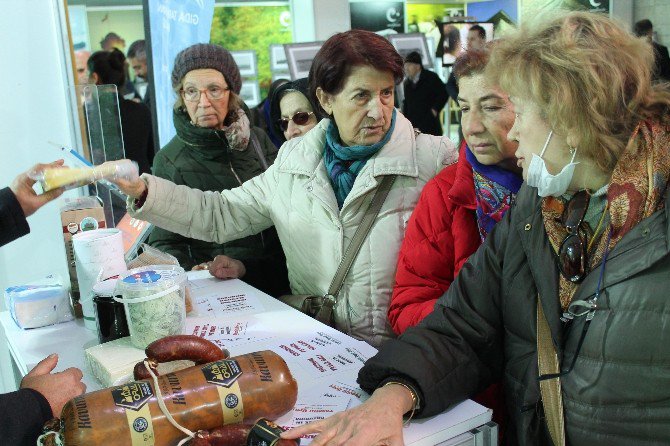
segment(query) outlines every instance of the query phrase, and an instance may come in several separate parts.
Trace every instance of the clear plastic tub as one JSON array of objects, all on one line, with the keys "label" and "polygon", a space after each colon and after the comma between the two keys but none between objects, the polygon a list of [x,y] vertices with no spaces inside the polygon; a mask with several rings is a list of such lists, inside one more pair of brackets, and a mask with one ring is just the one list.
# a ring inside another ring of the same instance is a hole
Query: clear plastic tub
[{"label": "clear plastic tub", "polygon": [[149,265],[130,270],[124,277],[117,282],[116,294],[121,294],[121,298],[117,297],[113,299],[124,304],[132,344],[137,348],[144,349],[152,342],[163,337],[182,333],[185,325],[185,290],[187,278],[183,268],[173,265]]}]

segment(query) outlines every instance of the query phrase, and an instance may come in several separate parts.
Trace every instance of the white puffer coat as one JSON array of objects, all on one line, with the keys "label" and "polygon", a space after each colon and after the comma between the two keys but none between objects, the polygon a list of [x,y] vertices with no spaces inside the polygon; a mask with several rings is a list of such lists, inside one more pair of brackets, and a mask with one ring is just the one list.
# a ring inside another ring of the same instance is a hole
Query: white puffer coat
[{"label": "white puffer coat", "polygon": [[382,176],[398,175],[340,291],[335,315],[338,329],[375,346],[394,336],[387,319],[387,313],[393,286],[398,252],[408,221],[424,185],[446,165],[455,162],[458,156],[457,150],[448,138],[416,134],[406,117],[397,112],[394,131],[388,143],[365,164],[358,176],[340,211],[323,160],[325,137],[329,120],[323,120],[303,137],[292,140],[283,145],[274,164],[264,173],[249,180],[239,187],[219,193],[198,191],[149,175],[143,175],[149,190],[144,206],[138,210],[130,209],[132,215],[187,237],[222,243],[257,233],[275,224],[286,256],[291,287],[294,294],[325,294],[345,251],[370,203]]}]

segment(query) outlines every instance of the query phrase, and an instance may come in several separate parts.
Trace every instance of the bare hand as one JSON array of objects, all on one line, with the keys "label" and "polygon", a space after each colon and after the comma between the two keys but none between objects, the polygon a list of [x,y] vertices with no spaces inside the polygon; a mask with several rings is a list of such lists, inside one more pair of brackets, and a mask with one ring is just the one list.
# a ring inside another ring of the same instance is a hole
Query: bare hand
[{"label": "bare hand", "polygon": [[338,413],[326,419],[295,428],[281,434],[282,439],[296,439],[307,434],[316,433],[320,434],[312,441],[311,446],[337,445],[360,446],[382,445],[389,446],[403,446],[402,421],[403,414],[411,409],[413,403],[409,391],[401,386],[395,385],[378,388],[365,403],[352,409]]},{"label": "bare hand", "polygon": [[77,368],[69,368],[61,372],[51,373],[56,366],[59,358],[56,354],[52,354],[38,363],[23,379],[20,388],[30,388],[39,392],[46,398],[50,405],[54,417],[60,417],[63,406],[71,399],[84,393],[86,389],[86,385],[81,380],[83,376],[81,371]]},{"label": "bare hand", "polygon": [[[109,181],[117,185],[121,191],[130,197],[134,199],[141,197],[141,196],[147,188],[147,185],[144,180],[136,176],[132,179],[121,178],[113,179],[109,179]],[[100,166],[102,167],[109,163],[115,163],[113,162],[107,162]]]},{"label": "bare hand", "polygon": [[224,255],[217,255],[212,262],[208,262],[207,266],[211,275],[220,279],[227,279],[242,278],[246,273],[246,266],[240,261]]},{"label": "bare hand", "polygon": [[56,168],[63,167],[64,161],[61,159],[49,164],[38,164],[34,166],[28,171],[23,173],[16,177],[10,187],[12,191],[15,195],[26,217],[31,215],[42,206],[60,196],[64,192],[64,188],[59,188],[37,195],[32,186],[37,182],[28,176],[28,172],[40,172],[47,168]]}]

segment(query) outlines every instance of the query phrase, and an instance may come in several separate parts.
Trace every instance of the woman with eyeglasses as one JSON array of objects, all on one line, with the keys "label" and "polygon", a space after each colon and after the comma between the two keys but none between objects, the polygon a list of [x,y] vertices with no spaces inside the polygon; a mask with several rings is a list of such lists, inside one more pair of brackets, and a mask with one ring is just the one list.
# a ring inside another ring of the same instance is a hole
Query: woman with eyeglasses
[{"label": "woman with eyeglasses", "polygon": [[316,432],[312,445],[370,444],[402,445],[403,416],[426,417],[442,412],[502,377],[509,419],[507,444],[524,445],[646,445],[670,443],[670,352],[668,321],[670,309],[670,197],[667,190],[670,174],[670,91],[666,85],[651,85],[653,54],[648,47],[606,16],[583,12],[564,12],[557,16],[524,24],[494,47],[487,69],[487,75],[511,96],[517,118],[507,137],[518,142],[517,157],[525,179],[513,207],[495,227],[427,317],[396,340],[389,341],[361,369],[357,382],[373,395],[361,406],[282,435],[289,439]]},{"label": "woman with eyeglasses", "polygon": [[[205,191],[223,191],[233,189],[264,172],[275,161],[277,150],[264,131],[251,125],[239,95],[242,81],[238,67],[229,51],[217,45],[209,44],[196,44],[181,51],[176,57],[171,78],[176,97],[173,113],[176,136],[156,154],[153,166],[153,174],[177,184]],[[270,228],[230,241],[205,240],[159,226],[154,228],[148,240],[149,244],[176,257],[185,269],[205,269],[212,259],[217,259],[217,276],[224,278],[240,278],[271,295],[280,295],[288,292],[288,280],[284,257],[275,229]]]},{"label": "woman with eyeglasses", "polygon": [[316,126],[321,118],[318,111],[318,107],[310,101],[308,90],[308,82],[307,78],[304,78],[286,83],[277,88],[273,94],[271,101],[271,114],[272,120],[276,133],[283,136],[284,141],[288,141],[295,137],[303,135]]},{"label": "woman with eyeglasses", "polygon": [[390,188],[385,197],[369,231],[362,239],[361,248],[346,275],[334,309],[334,324],[340,330],[375,346],[395,337],[387,318],[397,256],[407,223],[424,185],[446,165],[456,160],[458,153],[448,138],[418,134],[408,120],[394,109],[394,86],[403,79],[403,60],[388,40],[372,32],[352,30],[336,34],[325,42],[313,61],[309,77],[310,97],[317,98],[321,111],[327,116],[301,138],[294,138],[283,145],[276,161],[267,171],[237,188],[216,193],[180,187],[154,176],[144,175],[134,182],[119,181],[120,186],[132,199],[129,206],[131,214],[189,237],[223,242],[254,234],[272,225],[276,227],[286,256],[292,293],[324,296],[352,239],[382,183]]}]

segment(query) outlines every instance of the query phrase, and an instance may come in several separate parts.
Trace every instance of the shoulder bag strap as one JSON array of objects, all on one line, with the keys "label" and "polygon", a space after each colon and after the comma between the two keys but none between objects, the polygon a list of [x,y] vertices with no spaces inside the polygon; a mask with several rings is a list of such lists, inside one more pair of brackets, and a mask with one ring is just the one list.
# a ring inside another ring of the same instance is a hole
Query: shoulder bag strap
[{"label": "shoulder bag strap", "polygon": [[[539,382],[546,423],[553,442],[555,446],[565,446],[565,433],[564,418],[562,396],[560,377],[544,380]],[[557,355],[552,340],[550,329],[545,315],[543,311],[542,304],[538,294],[537,309],[537,343],[539,376],[559,373],[559,364]]]},{"label": "shoulder bag strap", "polygon": [[372,200],[345,253],[339,265],[335,275],[328,289],[328,295],[334,298],[339,292],[343,284],[345,278],[362,246],[363,242],[367,236],[395,180],[396,175],[386,175],[382,180],[374,195]]}]

